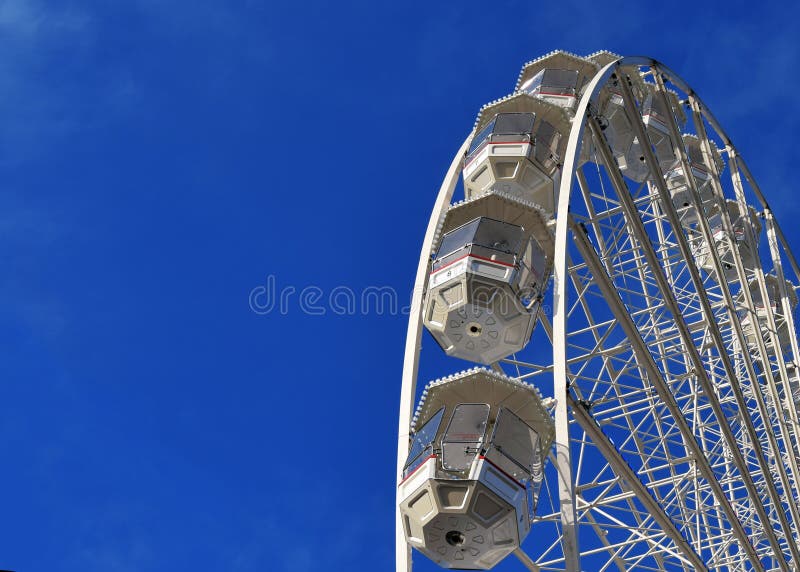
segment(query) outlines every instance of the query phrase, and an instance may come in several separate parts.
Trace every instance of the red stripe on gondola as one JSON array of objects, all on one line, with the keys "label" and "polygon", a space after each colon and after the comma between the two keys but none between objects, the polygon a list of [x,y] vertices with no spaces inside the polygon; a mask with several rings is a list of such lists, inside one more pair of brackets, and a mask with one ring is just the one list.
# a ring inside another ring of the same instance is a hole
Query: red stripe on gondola
[{"label": "red stripe on gondola", "polygon": [[515,264],[510,264],[484,257],[473,254],[466,254],[450,262],[444,266],[436,270],[431,272],[430,275],[438,273],[465,258],[469,257],[478,259],[492,263],[508,267],[515,268]]}]

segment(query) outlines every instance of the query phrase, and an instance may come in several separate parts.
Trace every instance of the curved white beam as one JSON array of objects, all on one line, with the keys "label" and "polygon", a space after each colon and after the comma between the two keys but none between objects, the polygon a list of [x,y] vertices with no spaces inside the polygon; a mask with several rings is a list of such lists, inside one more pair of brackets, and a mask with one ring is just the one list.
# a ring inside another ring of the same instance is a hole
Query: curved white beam
[{"label": "curved white beam", "polygon": [[[409,441],[409,431],[413,410],[419,361],[420,347],[423,325],[423,302],[432,246],[438,225],[450,204],[460,172],[463,159],[471,139],[471,134],[464,142],[454,158],[440,188],[428,225],[422,247],[413,291],[407,332],[401,390],[398,431],[397,464],[397,485],[402,480],[403,466],[408,455]],[[399,506],[400,499],[396,499],[396,572],[410,572],[412,567],[411,560],[411,549],[406,543]]]},{"label": "curved white beam", "polygon": [[617,62],[612,62],[599,71],[588,85],[578,105],[568,140],[561,176],[557,201],[555,247],[554,256],[553,331],[554,397],[556,401],[555,418],[555,462],[557,471],[562,530],[562,548],[564,555],[566,572],[581,572],[580,564],[576,517],[576,510],[569,433],[566,342],[567,286],[568,277],[567,256],[568,216],[570,195],[579,157],[585,124],[585,118],[592,99],[611,73]]}]

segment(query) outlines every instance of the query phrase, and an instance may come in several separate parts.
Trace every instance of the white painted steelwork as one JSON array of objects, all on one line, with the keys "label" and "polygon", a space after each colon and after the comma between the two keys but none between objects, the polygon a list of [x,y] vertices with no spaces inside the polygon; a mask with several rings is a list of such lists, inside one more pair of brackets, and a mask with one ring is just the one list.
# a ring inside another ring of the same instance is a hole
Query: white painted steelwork
[{"label": "white painted steelwork", "polygon": [[[798,417],[800,355],[794,321],[800,270],[770,206],[732,142],[691,88],[656,60],[599,52],[583,59],[558,51],[525,66],[515,89],[541,97],[542,85],[555,82],[539,73],[544,69],[574,69],[584,76],[573,105],[562,105],[572,118],[554,191],[553,281],[531,341],[524,350],[492,366],[507,375],[533,384],[555,402],[555,439],[530,534],[516,554],[521,570],[771,570],[800,570],[800,421]],[[419,356],[424,281],[439,222],[446,216],[457,182],[459,160],[468,148],[471,135],[456,157],[439,194],[422,251],[406,349],[398,442],[398,482],[407,450]],[[398,525],[397,572],[411,570],[410,553]],[[561,83],[570,74],[554,74]]]}]

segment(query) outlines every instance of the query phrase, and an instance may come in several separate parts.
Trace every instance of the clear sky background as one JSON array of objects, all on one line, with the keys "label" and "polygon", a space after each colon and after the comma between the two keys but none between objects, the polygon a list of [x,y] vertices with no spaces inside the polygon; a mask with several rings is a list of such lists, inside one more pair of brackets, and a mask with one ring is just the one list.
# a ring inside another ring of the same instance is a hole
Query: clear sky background
[{"label": "clear sky background", "polygon": [[[395,440],[406,316],[357,305],[355,315],[340,315],[346,296],[331,306],[330,293],[389,285],[407,302],[427,221],[441,178],[483,103],[510,93],[522,63],[557,48],[585,54],[601,49],[656,57],[678,72],[698,91],[736,143],[786,228],[790,242],[800,249],[797,173],[800,120],[797,71],[800,21],[797,3],[726,3],[545,2],[267,2],[256,0],[133,0],[128,2],[0,0],[0,554],[0,567],[21,571],[123,572],[200,570],[284,572],[393,570]],[[259,314],[250,309],[249,295],[273,276],[276,291],[296,289],[285,308]],[[325,314],[304,313],[296,293],[313,286],[310,303]],[[463,362],[439,360],[443,374],[463,368]],[[419,570],[435,569],[419,556]]]}]

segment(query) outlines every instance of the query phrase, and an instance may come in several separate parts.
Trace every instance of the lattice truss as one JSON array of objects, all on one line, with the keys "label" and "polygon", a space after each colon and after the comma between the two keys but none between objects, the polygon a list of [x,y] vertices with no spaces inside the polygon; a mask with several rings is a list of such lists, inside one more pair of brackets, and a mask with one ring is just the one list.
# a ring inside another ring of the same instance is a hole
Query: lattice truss
[{"label": "lattice truss", "polygon": [[[587,562],[606,562],[599,570],[790,570],[800,567],[798,548],[799,506],[797,342],[793,320],[791,284],[798,284],[798,270],[769,208],[734,150],[705,120],[699,102],[648,68],[626,68],[626,75],[639,74],[661,95],[674,88],[689,120],[683,126],[674,113],[669,119],[673,141],[690,132],[699,139],[711,191],[718,206],[730,199],[742,214],[754,206],[758,217],[743,216],[739,227],[726,208],[720,206],[722,231],[713,229],[704,217],[691,228],[683,227],[652,149],[641,147],[651,175],[641,184],[622,176],[598,119],[590,112],[584,134],[585,160],[574,177],[569,216],[567,348],[571,449],[579,548],[585,570]],[[553,458],[543,487],[532,534],[523,547],[543,571],[565,569],[556,462]],[[547,388],[554,366],[528,361],[531,354],[544,361],[552,330],[545,315],[527,350],[500,363],[505,372]],[[608,80],[619,85],[631,129],[645,138],[640,99],[619,71]],[[765,311],[769,284],[777,284],[781,294],[771,311]],[[742,243],[758,255],[747,265],[739,254]],[[679,148],[684,173],[691,173],[686,149]],[[717,147],[723,161],[712,160]],[[700,185],[692,174],[687,184]]]}]

